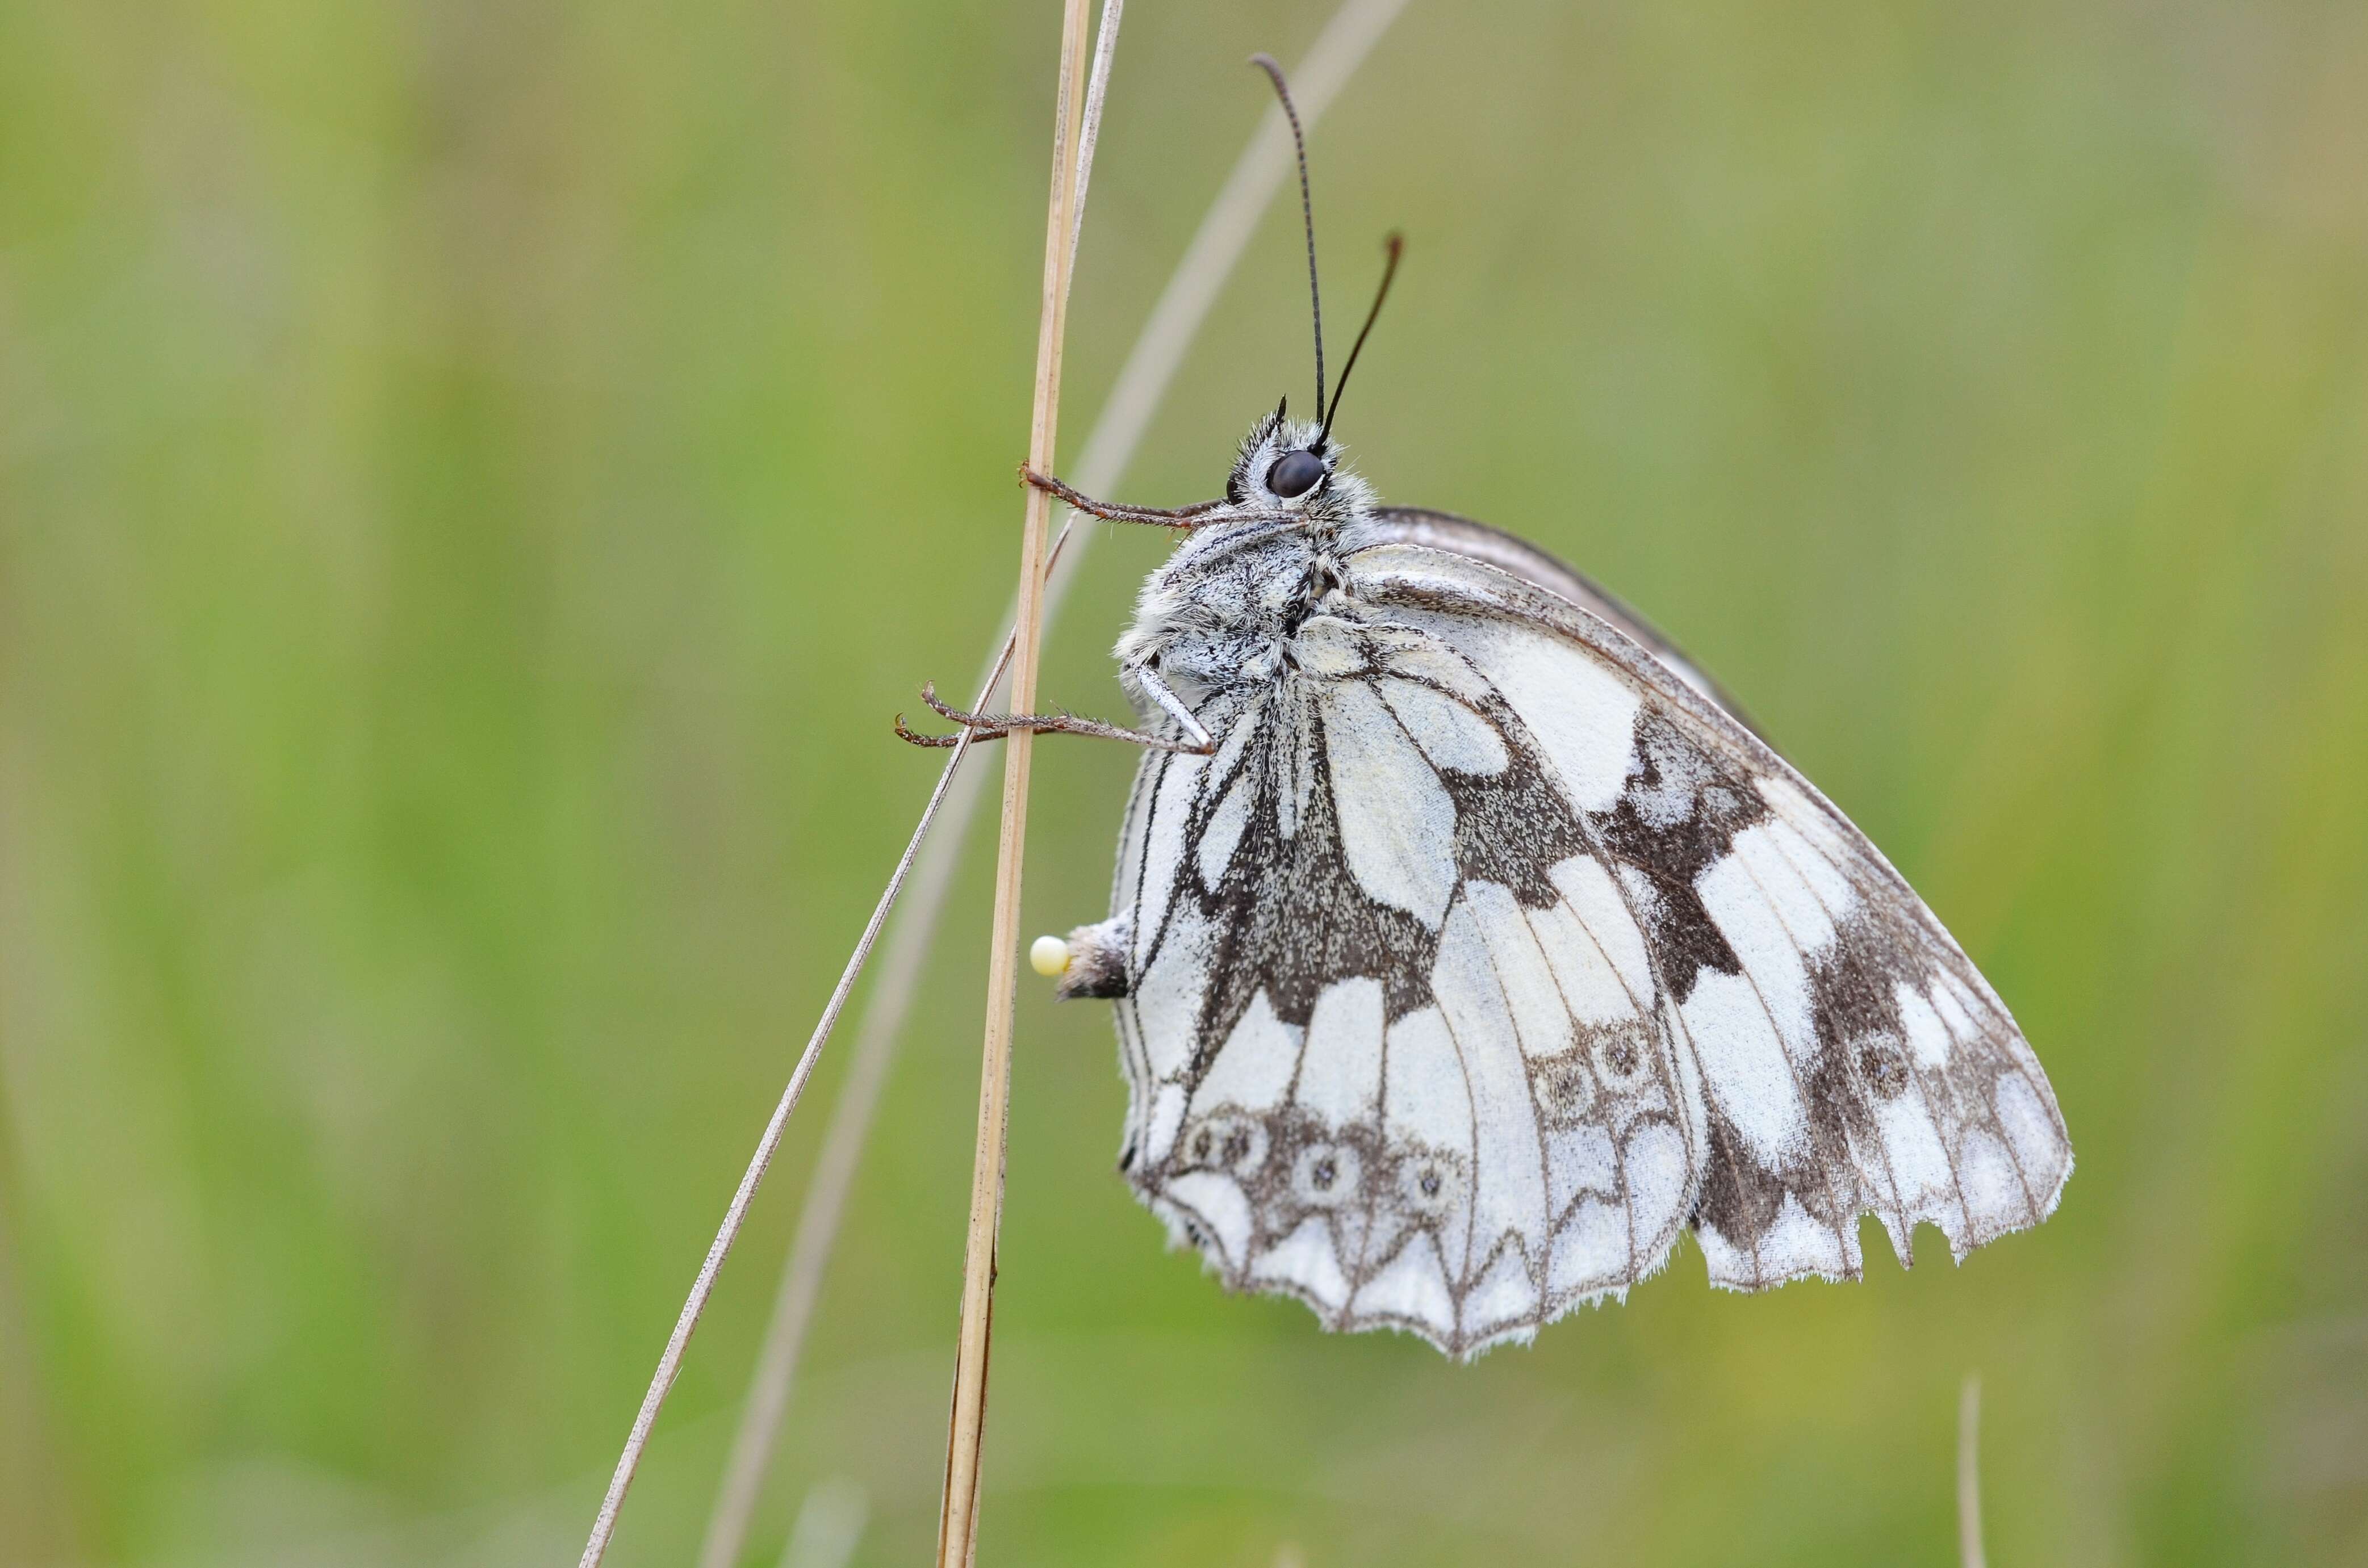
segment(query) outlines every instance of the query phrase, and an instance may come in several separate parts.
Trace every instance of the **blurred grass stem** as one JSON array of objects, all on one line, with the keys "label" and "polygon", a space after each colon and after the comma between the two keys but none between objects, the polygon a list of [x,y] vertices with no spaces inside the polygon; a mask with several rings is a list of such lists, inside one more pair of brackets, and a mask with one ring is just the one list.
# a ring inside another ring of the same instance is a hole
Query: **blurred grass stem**
[{"label": "blurred grass stem", "polygon": [[[700,1560],[700,1568],[729,1568],[740,1558],[856,1172],[986,775],[959,771],[970,746],[965,737],[951,753],[930,809],[916,830],[916,845],[939,823],[912,871],[909,898],[887,939],[880,971],[809,1183]],[[1148,317],[1082,449],[1075,480],[1088,494],[1109,494],[1131,462],[1192,342],[1292,166],[1288,128],[1280,108],[1269,108],[1216,197]],[[1345,0],[1292,73],[1304,122],[1310,132],[1408,0]],[[1050,626],[1096,533],[1073,534],[1076,514],[1068,513],[1053,546],[1042,616]],[[1080,198],[1091,174],[1093,142],[1121,7],[1112,0],[1101,18],[1080,161]],[[983,675],[973,709],[990,706],[1012,653],[1009,611],[1004,633]],[[1072,268],[1082,209],[1072,228]]]},{"label": "blurred grass stem", "polygon": [[1980,1386],[1978,1373],[1968,1373],[1963,1382],[1960,1403],[1956,1480],[1961,1568],[1985,1568],[1986,1560],[1982,1539],[1978,1465],[1980,1410]]},{"label": "blurred grass stem", "polygon": [[[972,1562],[974,1548],[996,1246],[1001,1208],[1028,792],[1033,734],[1020,727],[1008,735],[994,906],[991,922],[978,1119],[938,1554],[939,1568]],[[1087,0],[1064,0],[1029,460],[1036,472],[1051,472],[1056,449],[1058,404],[1083,126]],[[1032,710],[1039,664],[1050,496],[1032,484],[1025,489],[1009,699],[1018,712]]]}]

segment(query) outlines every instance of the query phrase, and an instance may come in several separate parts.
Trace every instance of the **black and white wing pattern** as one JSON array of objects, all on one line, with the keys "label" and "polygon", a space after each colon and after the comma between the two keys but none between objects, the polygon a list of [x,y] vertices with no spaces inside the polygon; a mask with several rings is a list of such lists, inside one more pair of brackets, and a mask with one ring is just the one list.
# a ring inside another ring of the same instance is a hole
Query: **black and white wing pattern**
[{"label": "black and white wing pattern", "polygon": [[1117,908],[1131,993],[1118,1002],[1132,1098],[1122,1165],[1140,1195],[1235,1286],[1299,1295],[1334,1326],[1399,1326],[1459,1352],[1526,1332],[1574,1301],[1623,1288],[1666,1257],[1700,1184],[1700,1132],[1686,1119],[1691,1089],[1666,1041],[1645,937],[1546,756],[1471,664],[1427,633],[1324,618],[1301,628],[1302,672],[1203,722],[1225,739],[1214,757],[1148,756],[1129,812]]},{"label": "black and white wing pattern", "polygon": [[1929,911],[1860,833],[1677,665],[1512,562],[1497,566],[1384,518],[1345,545],[1346,600],[1298,628],[1291,673],[1203,708],[1216,755],[1148,754],[1129,806],[1112,919],[1077,933],[1070,994],[1116,995],[1130,1104],[1121,1165],[1139,1195],[1234,1288],[1296,1295],[1336,1328],[1400,1327],[1460,1356],[1513,1338],[1654,1273],[1690,1224],[1717,1284],[1740,1289],[1860,1274],[1859,1215],[1879,1215],[1905,1262],[1915,1224],[1937,1223],[1957,1255],[2051,1212],[2071,1164],[2053,1092],[2004,1007]]}]

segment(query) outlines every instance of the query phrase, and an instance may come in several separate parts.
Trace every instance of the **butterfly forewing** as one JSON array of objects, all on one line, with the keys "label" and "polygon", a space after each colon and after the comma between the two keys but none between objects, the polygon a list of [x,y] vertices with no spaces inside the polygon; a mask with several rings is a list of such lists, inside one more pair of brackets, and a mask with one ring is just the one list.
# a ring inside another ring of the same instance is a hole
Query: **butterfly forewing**
[{"label": "butterfly forewing", "polygon": [[[1877,1214],[1905,1262],[1915,1224],[1935,1222],[1958,1253],[2046,1217],[2070,1171],[2069,1144],[2044,1074],[2005,1008],[1929,910],[1860,833],[1776,756],[1645,651],[1598,618],[1489,566],[1417,546],[1384,543],[1358,557],[1355,592],[1378,612],[1408,621],[1458,650],[1541,730],[1560,722],[1580,667],[1631,695],[1617,792],[1605,804],[1602,736],[1572,751],[1568,778],[1580,796],[1648,940],[1682,1059],[1701,1079],[1707,1155],[1693,1215],[1714,1282],[1750,1290],[1805,1276],[1856,1277],[1858,1216]],[[1599,722],[1614,718],[1620,704],[1608,695],[1592,700]]]}]

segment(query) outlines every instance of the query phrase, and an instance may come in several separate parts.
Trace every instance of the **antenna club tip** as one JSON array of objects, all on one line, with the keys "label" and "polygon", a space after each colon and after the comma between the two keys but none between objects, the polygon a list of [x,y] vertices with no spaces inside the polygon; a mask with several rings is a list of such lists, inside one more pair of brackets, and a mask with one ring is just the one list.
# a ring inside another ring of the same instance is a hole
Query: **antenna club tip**
[{"label": "antenna club tip", "polygon": [[1295,136],[1299,129],[1297,110],[1293,103],[1285,73],[1280,64],[1272,56],[1261,51],[1249,57],[1248,63],[1259,69],[1269,77],[1286,117],[1291,121]]}]

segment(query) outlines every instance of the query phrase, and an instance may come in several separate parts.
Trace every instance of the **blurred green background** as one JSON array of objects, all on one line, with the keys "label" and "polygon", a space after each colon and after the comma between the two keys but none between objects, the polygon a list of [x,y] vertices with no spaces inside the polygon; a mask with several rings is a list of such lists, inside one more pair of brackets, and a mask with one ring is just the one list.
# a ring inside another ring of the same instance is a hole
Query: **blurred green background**
[{"label": "blurred green background", "polygon": [[[936,770],[886,729],[925,677],[965,686],[1009,594],[1026,431],[1057,8],[1054,5],[17,0],[0,8],[0,1559],[31,1564],[567,1562],[735,1176]],[[1920,1270],[1746,1299],[1709,1291],[1691,1249],[1629,1301],[1462,1368],[1407,1340],[1325,1337],[1296,1304],[1225,1299],[1133,1203],[1112,1170],[1122,1101],[1106,1011],[1022,994],[982,1555],[994,1563],[1951,1562],[1956,1392],[1978,1369],[1994,1562],[2368,1562],[2368,10],[2353,2],[1413,4],[1316,135],[1317,202],[1338,321],[1353,318],[1391,225],[1411,248],[1343,429],[1384,494],[1509,526],[1600,575],[1696,653],[1917,883],[2017,1011],[2054,1077],[2081,1162],[2056,1219],[1952,1267],[1929,1230]],[[868,1158],[749,1562],[771,1562],[818,1483],[862,1489],[861,1563],[920,1561],[934,1532],[976,1080],[987,855],[974,844]],[[1122,43],[1070,322],[1071,457],[1146,310],[1267,101],[1247,53],[1302,54],[1329,6],[1136,3]],[[698,1537],[840,1059],[827,1058],[678,1385],[611,1561],[684,1562]],[[1309,376],[1295,227],[1273,211],[1122,489],[1158,504],[1211,494],[1244,425]],[[1028,928],[1098,915],[1132,759],[1111,746],[1039,750]],[[1116,712],[1107,647],[1160,537],[1103,538],[1048,653],[1049,699]]]}]

